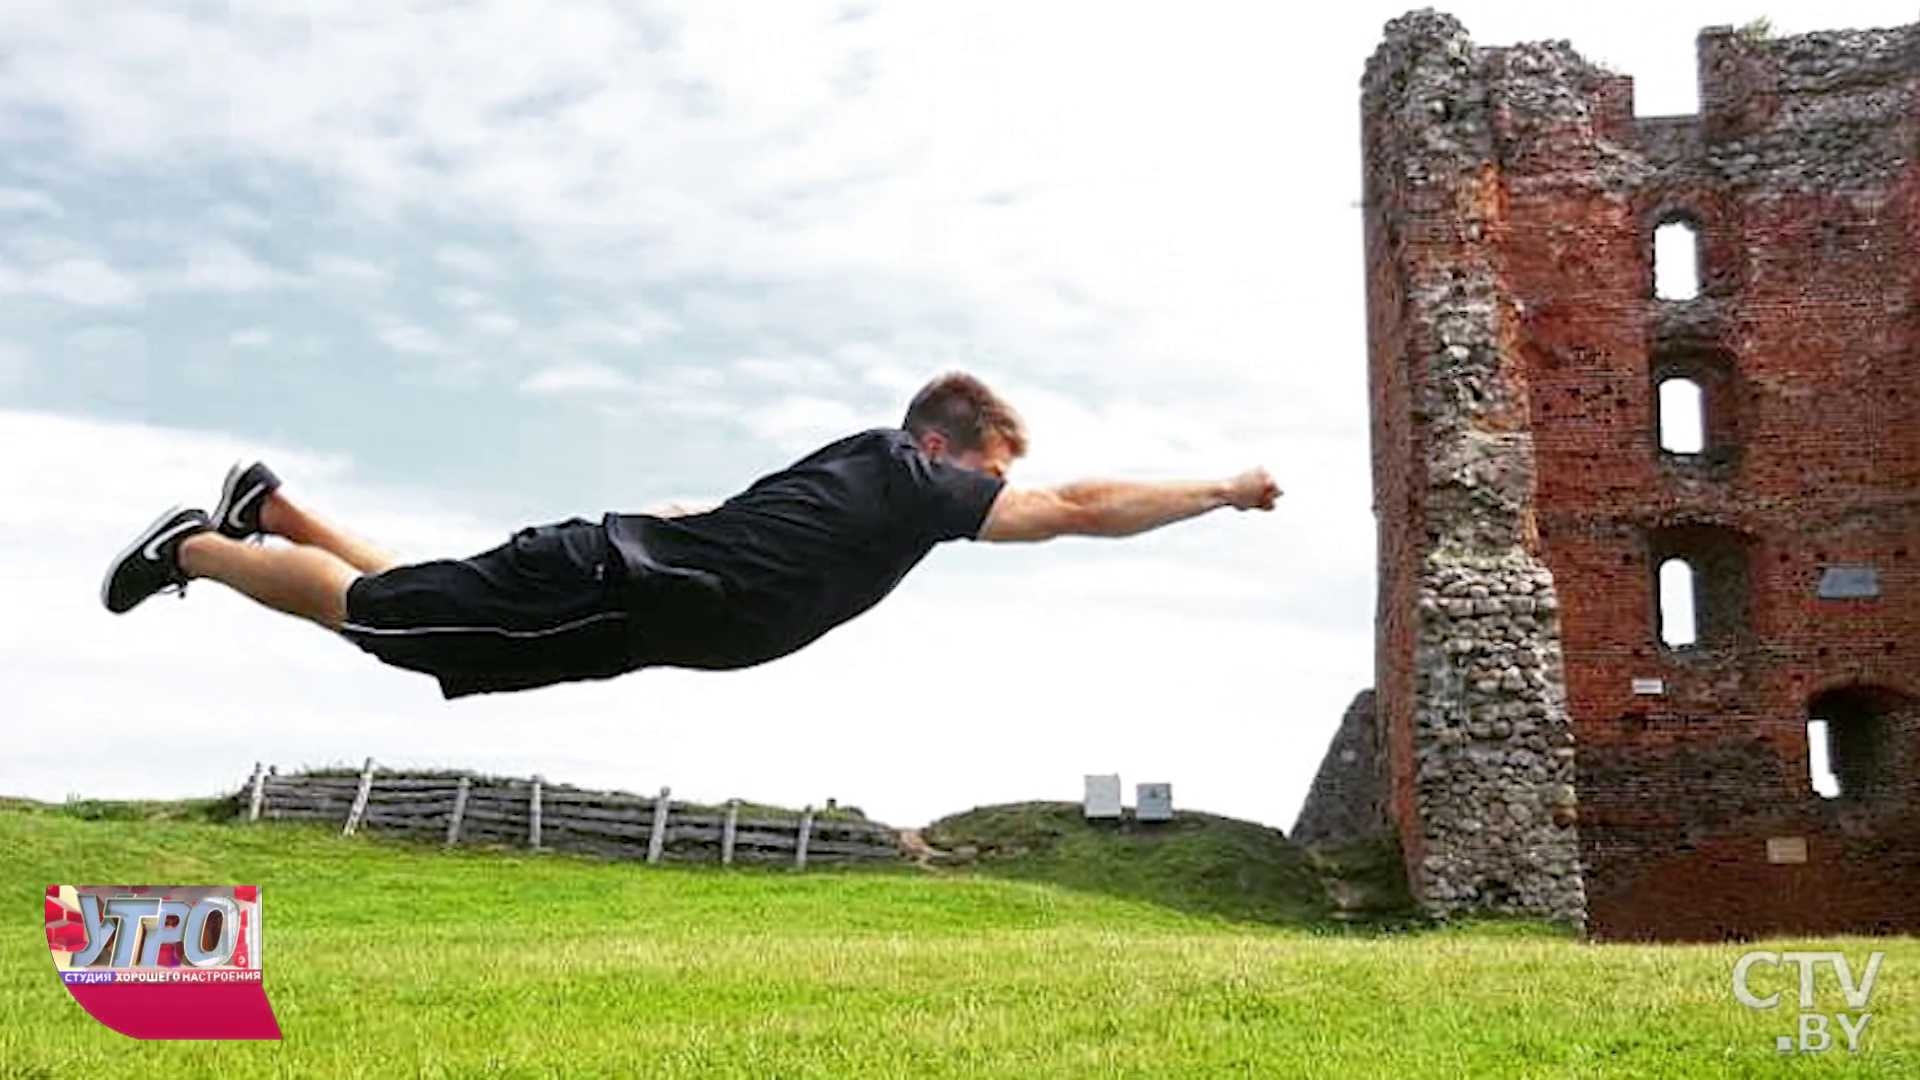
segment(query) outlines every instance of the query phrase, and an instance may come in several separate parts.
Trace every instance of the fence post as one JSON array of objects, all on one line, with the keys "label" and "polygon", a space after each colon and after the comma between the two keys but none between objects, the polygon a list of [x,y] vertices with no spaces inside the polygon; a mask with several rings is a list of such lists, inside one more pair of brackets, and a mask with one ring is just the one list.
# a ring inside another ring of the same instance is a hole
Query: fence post
[{"label": "fence post", "polygon": [[370,756],[365,762],[356,798],[351,810],[343,831],[343,836],[353,836],[366,810],[369,799],[374,770],[374,759]]},{"label": "fence post", "polygon": [[809,804],[804,810],[799,829],[796,850],[796,868],[804,869],[807,864],[809,842],[814,820],[814,808]]},{"label": "fence post", "polygon": [[542,778],[536,774],[532,779],[530,802],[530,848],[537,850],[541,847],[542,818],[541,811]]},{"label": "fence post", "polygon": [[656,799],[649,842],[648,863],[658,863],[662,858],[666,836],[666,828],[669,811],[670,787],[663,787]]},{"label": "fence post", "polygon": [[470,777],[462,776],[459,781],[445,843],[449,846],[457,844],[469,795]]},{"label": "fence post", "polygon": [[731,865],[734,857],[739,811],[739,800],[735,798],[728,801],[722,841],[722,865]]},{"label": "fence post", "polygon": [[257,762],[251,778],[251,795],[249,815],[248,819],[250,823],[258,821],[263,811],[265,774],[263,764]]}]

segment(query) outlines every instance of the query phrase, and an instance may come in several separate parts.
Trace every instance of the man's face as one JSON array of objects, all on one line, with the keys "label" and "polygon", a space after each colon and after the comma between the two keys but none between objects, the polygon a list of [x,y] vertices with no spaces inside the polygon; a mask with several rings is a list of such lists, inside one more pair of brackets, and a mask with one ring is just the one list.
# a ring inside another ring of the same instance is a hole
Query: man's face
[{"label": "man's face", "polygon": [[988,473],[1004,480],[1015,458],[1006,444],[1005,439],[996,432],[989,432],[981,449],[957,451],[943,440],[929,448],[929,455],[937,460],[944,459],[959,467]]}]

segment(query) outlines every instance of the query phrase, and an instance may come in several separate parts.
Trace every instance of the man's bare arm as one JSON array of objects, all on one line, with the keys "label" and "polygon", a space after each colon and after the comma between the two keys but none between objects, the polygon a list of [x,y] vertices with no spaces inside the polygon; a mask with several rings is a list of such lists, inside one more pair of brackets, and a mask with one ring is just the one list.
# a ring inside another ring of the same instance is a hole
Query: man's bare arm
[{"label": "man's bare arm", "polygon": [[656,505],[641,512],[646,515],[664,518],[670,518],[695,515],[705,513],[717,508],[721,504],[717,502],[687,501],[675,501]]},{"label": "man's bare arm", "polygon": [[978,537],[983,540],[1008,542],[1045,540],[1070,535],[1124,538],[1223,508],[1271,510],[1281,491],[1264,469],[1254,469],[1228,480],[1143,482],[1129,481],[1084,481],[1046,489],[1005,489],[996,500]]}]

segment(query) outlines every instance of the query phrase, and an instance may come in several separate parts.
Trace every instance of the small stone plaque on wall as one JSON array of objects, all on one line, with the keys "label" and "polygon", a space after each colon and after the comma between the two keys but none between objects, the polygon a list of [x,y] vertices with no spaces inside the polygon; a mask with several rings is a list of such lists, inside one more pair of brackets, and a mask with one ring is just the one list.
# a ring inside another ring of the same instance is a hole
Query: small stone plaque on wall
[{"label": "small stone plaque on wall", "polygon": [[1818,596],[1822,599],[1870,599],[1880,597],[1881,591],[1877,567],[1867,566],[1835,566],[1824,569],[1818,587]]},{"label": "small stone plaque on wall", "polygon": [[1772,864],[1803,864],[1807,862],[1807,843],[1804,837],[1769,838],[1767,842],[1768,861]]},{"label": "small stone plaque on wall", "polygon": [[1632,680],[1632,690],[1635,695],[1646,696],[1659,696],[1665,693],[1664,680],[1656,678],[1637,678]]}]

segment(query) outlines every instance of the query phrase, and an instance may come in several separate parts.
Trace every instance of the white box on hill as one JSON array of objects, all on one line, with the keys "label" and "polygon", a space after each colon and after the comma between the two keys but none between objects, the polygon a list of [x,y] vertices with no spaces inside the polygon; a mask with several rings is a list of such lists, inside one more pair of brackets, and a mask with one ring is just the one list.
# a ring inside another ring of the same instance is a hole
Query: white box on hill
[{"label": "white box on hill", "polygon": [[1085,780],[1085,793],[1084,811],[1086,819],[1118,819],[1123,815],[1121,778],[1116,775],[1086,775]]},{"label": "white box on hill", "polygon": [[1173,809],[1170,783],[1142,783],[1137,785],[1136,804],[1136,819],[1142,821],[1167,821],[1173,818]]}]

